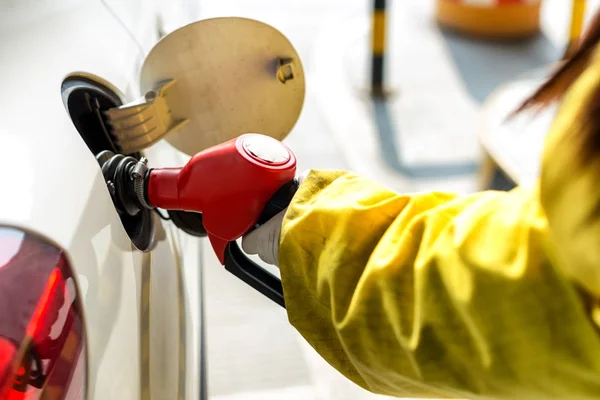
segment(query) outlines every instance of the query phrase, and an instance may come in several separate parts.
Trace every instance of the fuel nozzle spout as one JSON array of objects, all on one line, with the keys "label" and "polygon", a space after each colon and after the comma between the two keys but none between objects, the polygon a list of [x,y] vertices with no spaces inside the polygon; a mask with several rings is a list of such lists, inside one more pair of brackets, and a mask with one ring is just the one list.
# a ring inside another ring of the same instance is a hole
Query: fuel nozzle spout
[{"label": "fuel nozzle spout", "polygon": [[100,165],[111,196],[118,213],[136,217],[142,210],[153,209],[146,200],[145,189],[147,178],[149,173],[149,169],[147,165],[147,160],[143,157],[139,160],[133,157],[120,154],[116,154],[107,150],[100,153],[96,157]]}]

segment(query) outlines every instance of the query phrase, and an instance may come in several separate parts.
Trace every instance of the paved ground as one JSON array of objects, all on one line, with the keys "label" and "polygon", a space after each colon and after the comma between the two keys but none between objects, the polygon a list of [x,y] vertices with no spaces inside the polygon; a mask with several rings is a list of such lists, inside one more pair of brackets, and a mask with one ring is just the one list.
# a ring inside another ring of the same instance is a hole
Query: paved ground
[{"label": "paved ground", "polygon": [[[427,180],[409,180],[384,161],[374,116],[375,110],[364,94],[367,72],[370,2],[362,0],[307,0],[292,2],[269,0],[201,0],[204,17],[232,15],[256,18],[275,26],[287,35],[301,55],[307,78],[307,97],[301,119],[286,141],[298,156],[300,170],[307,168],[335,168],[350,169],[378,180],[399,191],[416,191],[432,189],[465,192],[476,190],[474,174],[452,179],[443,177]],[[465,74],[465,62],[455,62],[465,51],[464,43],[442,35],[431,22],[432,0],[393,1],[390,19],[390,65],[388,71],[391,86],[398,94],[388,106],[394,127],[395,153],[407,163],[428,163],[478,161],[479,153],[476,133],[479,104],[485,93],[507,76],[493,75],[492,64]],[[329,400],[380,398],[359,389],[347,381],[320,359],[288,324],[284,311],[257,295],[221,268],[206,244],[205,277],[206,286],[209,386],[211,398],[222,400],[314,399]],[[520,55],[530,60],[510,73],[517,74],[524,68],[535,67],[552,55],[552,44],[563,40],[568,14],[560,10],[567,2],[556,0],[547,2],[560,11],[546,12],[544,19],[553,23],[548,47],[550,55],[532,57],[529,50]],[[486,67],[495,80],[493,84],[486,83]],[[465,77],[472,76],[476,71],[479,81],[464,82]]]}]

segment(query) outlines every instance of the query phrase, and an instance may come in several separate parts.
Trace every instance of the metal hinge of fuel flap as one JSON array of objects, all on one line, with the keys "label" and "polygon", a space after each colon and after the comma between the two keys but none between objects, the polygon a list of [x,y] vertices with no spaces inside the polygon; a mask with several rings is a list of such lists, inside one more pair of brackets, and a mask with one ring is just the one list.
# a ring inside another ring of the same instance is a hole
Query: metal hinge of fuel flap
[{"label": "metal hinge of fuel flap", "polygon": [[169,92],[176,84],[176,80],[169,80],[160,84],[154,89],[149,91],[141,98],[133,102],[104,111],[112,128],[112,132],[119,144],[121,151],[126,154],[134,153],[155,143],[171,132],[189,123],[189,119],[174,119],[169,104]]}]

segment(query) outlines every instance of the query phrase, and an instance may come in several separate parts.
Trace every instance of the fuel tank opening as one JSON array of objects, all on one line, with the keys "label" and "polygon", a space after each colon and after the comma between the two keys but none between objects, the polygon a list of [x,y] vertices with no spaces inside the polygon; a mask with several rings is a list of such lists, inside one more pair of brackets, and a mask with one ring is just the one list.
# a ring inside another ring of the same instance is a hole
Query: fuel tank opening
[{"label": "fuel tank opening", "polygon": [[[136,164],[142,157],[141,153],[122,154],[117,142],[112,135],[110,126],[105,119],[104,112],[109,109],[121,106],[123,102],[118,94],[103,83],[101,79],[96,80],[89,76],[71,76],[64,80],[61,86],[61,92],[63,103],[77,131],[86,144],[92,154],[100,164],[110,195],[124,228],[135,247],[141,251],[149,251],[154,244],[155,224],[155,217],[151,209],[144,209],[134,210],[130,207],[124,207],[123,203],[115,193],[114,187],[115,183],[115,175],[121,176],[120,170],[128,168],[130,164]],[[113,156],[113,161],[108,165],[106,161]],[[107,157],[109,153],[111,157]]]},{"label": "fuel tank opening", "polygon": [[[120,96],[104,84],[90,77],[78,76],[71,76],[64,80],[61,86],[61,92],[63,103],[75,127],[94,156],[105,150],[117,153],[122,152],[112,134],[110,126],[104,115],[104,111],[123,105]],[[127,154],[139,158],[140,154]]]}]

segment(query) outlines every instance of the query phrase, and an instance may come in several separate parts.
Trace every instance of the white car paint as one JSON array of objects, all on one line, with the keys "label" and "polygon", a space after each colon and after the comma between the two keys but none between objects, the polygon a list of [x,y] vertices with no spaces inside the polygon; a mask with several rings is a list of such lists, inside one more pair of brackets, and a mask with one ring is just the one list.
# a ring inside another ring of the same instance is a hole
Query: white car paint
[{"label": "white car paint", "polygon": [[[150,392],[153,399],[197,399],[199,395],[199,350],[198,269],[200,261],[198,240],[187,236],[168,223],[162,222],[165,235],[152,252],[144,254],[134,249],[116,213],[97,163],[74,127],[62,103],[60,88],[65,77],[77,71],[98,75],[123,93],[123,101],[129,101],[138,95],[137,78],[145,53],[156,39],[152,37],[157,10],[151,2],[136,1],[136,7],[116,12],[99,0],[68,0],[20,1],[0,0],[1,19],[0,64],[0,179],[2,190],[0,197],[0,225],[12,225],[44,236],[66,250],[77,277],[83,304],[87,338],[87,399],[142,399]],[[188,158],[165,143],[160,143],[145,152],[152,166],[172,166],[184,163]],[[139,30],[125,28],[120,20],[137,22]],[[150,295],[149,313],[145,306],[144,297]]]}]

